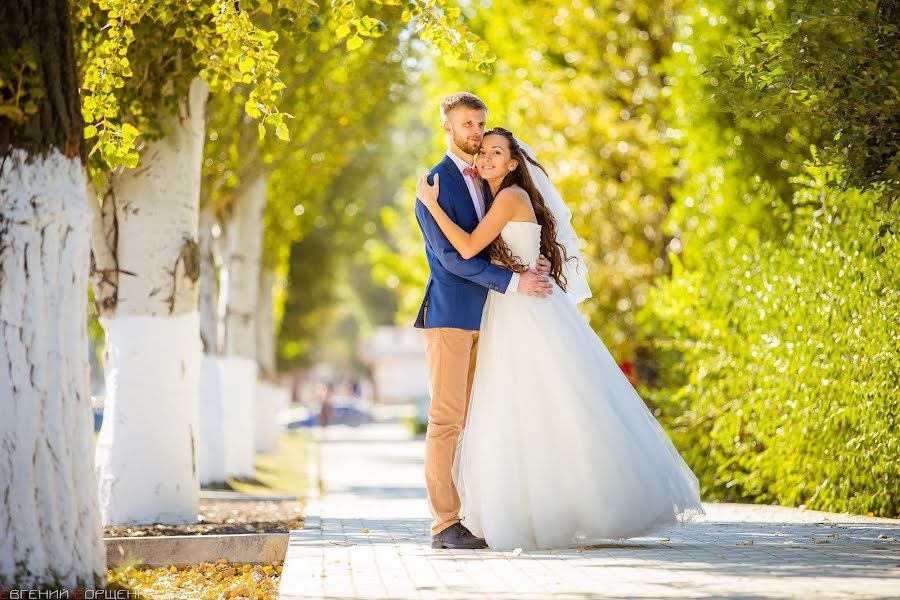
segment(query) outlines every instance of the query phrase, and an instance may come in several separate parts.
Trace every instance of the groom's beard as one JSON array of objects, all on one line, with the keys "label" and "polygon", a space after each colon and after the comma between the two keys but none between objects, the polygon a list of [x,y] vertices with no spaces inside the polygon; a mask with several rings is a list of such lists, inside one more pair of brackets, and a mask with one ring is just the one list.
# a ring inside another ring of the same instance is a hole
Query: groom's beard
[{"label": "groom's beard", "polygon": [[474,156],[480,148],[480,140],[476,143],[465,137],[460,137],[454,136],[453,139],[454,143],[458,148],[467,153]]}]

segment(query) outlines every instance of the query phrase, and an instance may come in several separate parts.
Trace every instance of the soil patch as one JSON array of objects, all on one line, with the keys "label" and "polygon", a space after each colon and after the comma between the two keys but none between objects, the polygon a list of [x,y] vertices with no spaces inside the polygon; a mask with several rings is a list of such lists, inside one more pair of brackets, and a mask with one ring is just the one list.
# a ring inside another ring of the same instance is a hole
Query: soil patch
[{"label": "soil patch", "polygon": [[285,533],[303,526],[302,503],[295,501],[245,501],[201,499],[197,523],[181,525],[155,524],[145,525],[124,525],[104,528],[104,537],[137,537],[187,535],[213,535],[259,533]]}]

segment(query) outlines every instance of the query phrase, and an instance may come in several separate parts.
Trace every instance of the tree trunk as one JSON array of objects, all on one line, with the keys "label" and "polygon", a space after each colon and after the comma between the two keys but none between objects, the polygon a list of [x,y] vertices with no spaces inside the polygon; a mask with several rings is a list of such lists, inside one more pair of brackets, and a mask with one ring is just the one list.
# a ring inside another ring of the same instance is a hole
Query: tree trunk
[{"label": "tree trunk", "polygon": [[270,381],[274,381],[277,374],[276,357],[276,346],[275,331],[276,325],[274,315],[274,302],[273,298],[275,282],[275,271],[270,268],[265,268],[260,271],[258,298],[256,313],[256,356],[261,378]]},{"label": "tree trunk", "polygon": [[256,320],[257,349],[256,350],[260,376],[256,388],[256,452],[261,453],[275,452],[278,446],[279,429],[277,419],[278,412],[286,406],[286,390],[276,385],[275,328],[273,309],[273,288],[275,281],[275,275],[273,269],[263,269],[260,273]]},{"label": "tree trunk", "polygon": [[[0,416],[0,589],[96,587],[103,584],[105,557],[92,461],[93,423],[89,392],[88,342],[86,320],[91,211],[86,194],[81,116],[68,2],[60,0],[23,0],[0,3],[0,56],[12,68],[31,75],[24,100],[34,100],[37,110],[31,114],[7,112],[0,119]],[[14,50],[29,50],[34,65],[16,64]],[[29,98],[38,86],[44,96]]]},{"label": "tree trunk", "polygon": [[216,355],[220,353],[217,310],[219,294],[218,273],[213,228],[218,226],[214,216],[207,210],[201,210],[199,221],[200,279],[199,296],[200,332],[204,355]]},{"label": "tree trunk", "polygon": [[199,331],[198,298],[200,255],[197,242],[198,230],[200,172],[205,133],[205,109],[209,90],[204,82],[195,78],[178,114],[165,121],[165,137],[143,147],[138,168],[113,174],[104,202],[104,212],[114,211],[114,232],[107,232],[106,239],[116,239],[115,252],[119,273],[115,297],[96,295],[102,324],[106,332],[106,384],[105,411],[97,452],[103,524],[196,522],[199,498],[197,464],[199,375],[202,353]]},{"label": "tree trunk", "polygon": [[267,179],[261,175],[236,190],[230,220],[227,227],[227,251],[224,263],[221,301],[224,307],[224,406],[224,428],[227,441],[226,466],[229,476],[250,478],[255,472],[255,418],[254,395],[257,368],[256,357],[256,313],[262,246],[263,215],[266,201]]},{"label": "tree trunk", "polygon": [[200,277],[200,331],[204,352],[200,377],[198,465],[199,478],[201,485],[226,482],[227,478],[225,458],[226,442],[223,426],[223,409],[222,365],[220,359],[218,328],[218,306],[219,290],[215,248],[216,244],[212,231],[216,220],[208,210],[202,210],[200,217],[199,243],[201,260]]},{"label": "tree trunk", "polygon": [[233,212],[228,224],[226,265],[228,274],[227,283],[224,287],[225,299],[224,353],[256,360],[256,316],[262,252],[263,215],[265,207],[267,179],[262,175],[237,190],[232,208]]}]

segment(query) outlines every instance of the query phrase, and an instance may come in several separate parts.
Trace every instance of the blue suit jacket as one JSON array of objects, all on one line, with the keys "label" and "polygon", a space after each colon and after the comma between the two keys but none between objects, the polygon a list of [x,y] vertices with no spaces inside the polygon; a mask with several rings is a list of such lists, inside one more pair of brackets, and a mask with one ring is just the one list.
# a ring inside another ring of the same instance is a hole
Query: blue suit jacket
[{"label": "blue suit jacket", "polygon": [[[463,259],[446,237],[428,210],[421,202],[417,201],[415,210],[418,222],[424,238],[426,254],[430,269],[430,275],[415,326],[419,328],[447,327],[474,330],[480,329],[483,307],[489,289],[504,293],[509,285],[512,275],[511,271],[490,264],[486,249],[471,259]],[[433,183],[433,174],[438,173],[440,186],[438,202],[451,219],[470,234],[479,223],[477,214],[462,174],[449,156],[445,156],[443,160],[432,169],[429,181]],[[491,195],[486,191],[485,199]]]}]

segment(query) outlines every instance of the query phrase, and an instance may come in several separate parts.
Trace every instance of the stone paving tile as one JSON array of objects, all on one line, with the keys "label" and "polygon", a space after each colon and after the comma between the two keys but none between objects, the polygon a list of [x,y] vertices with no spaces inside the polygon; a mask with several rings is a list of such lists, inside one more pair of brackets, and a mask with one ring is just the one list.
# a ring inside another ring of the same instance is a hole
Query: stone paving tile
[{"label": "stone paving tile", "polygon": [[324,433],[321,442],[324,496],[311,504],[305,530],[292,532],[281,585],[281,598],[378,598],[401,599],[488,598],[496,599],[681,598],[900,598],[900,521],[823,513],[778,507],[707,504],[708,517],[646,537],[583,548],[537,552],[454,551],[430,549],[429,521],[422,482],[422,442],[406,440],[404,431],[396,425],[373,425],[356,429],[338,428]]}]

